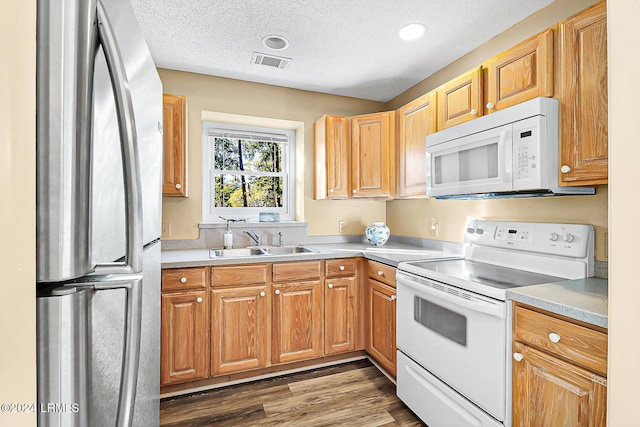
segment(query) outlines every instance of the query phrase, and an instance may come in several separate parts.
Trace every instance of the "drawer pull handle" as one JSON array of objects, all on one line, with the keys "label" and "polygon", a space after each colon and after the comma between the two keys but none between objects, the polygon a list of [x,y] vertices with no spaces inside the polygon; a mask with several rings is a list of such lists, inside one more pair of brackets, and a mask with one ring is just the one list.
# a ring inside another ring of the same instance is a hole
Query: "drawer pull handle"
[{"label": "drawer pull handle", "polygon": [[329,285],[328,283],[328,288],[331,289],[332,289],[334,285],[330,283]]},{"label": "drawer pull handle", "polygon": [[279,295],[280,294],[280,290],[276,289],[275,292],[276,295]]},{"label": "drawer pull handle", "polygon": [[559,342],[561,338],[559,334],[555,333],[550,333],[549,336],[548,335],[550,341],[554,343],[558,343]]},{"label": "drawer pull handle", "polygon": [[384,272],[379,270],[377,272],[378,277],[379,276],[383,276],[384,274]]},{"label": "drawer pull handle", "polygon": [[185,283],[187,282],[187,278],[185,277],[181,277],[180,280],[180,282],[184,284]]},{"label": "drawer pull handle", "polygon": [[517,353],[517,352],[513,354],[513,358],[518,362],[522,361],[524,357],[521,353]]},{"label": "drawer pull handle", "polygon": [[259,297],[263,297],[267,294],[263,291],[261,291],[259,295],[261,296]]},{"label": "drawer pull handle", "polygon": [[201,303],[203,301],[202,297],[199,297],[195,300],[199,303]]},{"label": "drawer pull handle", "polygon": [[344,271],[345,269],[346,268],[342,265],[340,265],[339,268],[340,271]]}]

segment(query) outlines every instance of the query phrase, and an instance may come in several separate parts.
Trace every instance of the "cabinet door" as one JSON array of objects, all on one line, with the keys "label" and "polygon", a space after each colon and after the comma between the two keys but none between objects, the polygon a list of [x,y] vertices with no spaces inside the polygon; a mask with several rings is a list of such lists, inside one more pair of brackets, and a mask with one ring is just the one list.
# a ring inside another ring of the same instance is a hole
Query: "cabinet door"
[{"label": "cabinet door", "polygon": [[514,352],[522,354],[522,360],[513,362],[513,427],[560,426],[604,426],[606,422],[606,395],[607,379],[517,342],[514,345]]},{"label": "cabinet door", "polygon": [[553,59],[554,55],[553,46],[553,29],[548,30],[517,45],[492,59],[488,66],[488,93],[486,97],[486,112],[490,113],[537,97],[544,96],[548,97],[553,95]]},{"label": "cabinet door", "polygon": [[351,117],[352,137],[352,198],[391,198],[395,180],[391,167],[394,163],[395,155],[393,148],[395,121],[395,112],[385,112]]},{"label": "cabinet door", "polygon": [[215,289],[211,291],[212,300],[211,331],[211,369],[212,375],[225,374],[268,366],[269,321],[270,295],[266,286],[253,286],[250,287]]},{"label": "cabinet door", "polygon": [[396,290],[377,281],[369,279],[368,284],[366,303],[367,329],[365,348],[368,353],[386,370],[395,378],[396,372],[396,335],[395,331],[396,323]]},{"label": "cabinet door", "polygon": [[437,113],[436,108],[436,92],[431,92],[409,103],[397,110],[398,132],[397,151],[398,155],[397,190],[397,198],[404,198],[426,196],[426,165],[425,140],[427,135],[436,132]]},{"label": "cabinet door", "polygon": [[187,142],[186,137],[186,97],[169,94],[163,94],[163,142],[164,146],[163,169],[163,184],[162,188],[163,196],[181,196],[183,197],[187,195],[186,179],[186,146]]},{"label": "cabinet door", "polygon": [[325,115],[316,122],[314,130],[315,170],[315,199],[345,199],[349,198],[350,168],[350,120],[346,117]]},{"label": "cabinet door", "polygon": [[198,291],[170,293],[162,294],[161,301],[161,384],[164,385],[205,378],[208,376],[208,322],[206,298],[206,290]]},{"label": "cabinet door", "polygon": [[604,184],[608,183],[608,97],[607,74],[607,33],[606,4],[602,2],[571,18],[561,24],[562,56],[561,105],[561,128],[559,173],[561,185],[581,185]]},{"label": "cabinet door", "polygon": [[473,119],[482,115],[482,101],[483,97],[482,86],[482,67],[477,67],[446,83],[437,89],[438,99],[438,129],[442,130]]},{"label": "cabinet door", "polygon": [[273,285],[272,322],[272,363],[282,363],[310,359],[321,356],[323,352],[323,298],[322,287],[319,281]]},{"label": "cabinet door", "polygon": [[324,353],[327,355],[351,351],[355,350],[355,340],[356,318],[357,309],[356,304],[356,290],[357,282],[355,277],[339,278],[325,280],[325,332]]}]

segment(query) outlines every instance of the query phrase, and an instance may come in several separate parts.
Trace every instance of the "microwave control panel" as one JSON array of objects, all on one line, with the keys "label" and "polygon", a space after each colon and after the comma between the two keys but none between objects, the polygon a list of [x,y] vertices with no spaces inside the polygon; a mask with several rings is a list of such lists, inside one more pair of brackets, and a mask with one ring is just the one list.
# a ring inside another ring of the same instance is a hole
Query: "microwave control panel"
[{"label": "microwave control panel", "polygon": [[514,123],[513,130],[513,172],[514,190],[523,190],[536,188],[540,188],[541,182],[541,137],[544,131],[543,127],[544,125],[541,116],[537,116]]}]

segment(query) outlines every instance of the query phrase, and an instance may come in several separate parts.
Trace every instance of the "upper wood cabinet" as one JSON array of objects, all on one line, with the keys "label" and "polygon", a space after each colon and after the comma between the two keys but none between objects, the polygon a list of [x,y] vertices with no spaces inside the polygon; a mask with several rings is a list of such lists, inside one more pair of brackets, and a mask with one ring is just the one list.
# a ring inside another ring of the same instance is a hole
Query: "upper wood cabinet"
[{"label": "upper wood cabinet", "polygon": [[314,123],[314,131],[315,199],[349,199],[350,185],[350,119],[346,117],[324,115]]},{"label": "upper wood cabinet", "polygon": [[482,67],[479,66],[453,79],[441,86],[437,89],[438,115],[438,129],[442,130],[476,118],[483,114],[483,98]]},{"label": "upper wood cabinet", "polygon": [[548,97],[552,96],[554,87],[553,76],[554,70],[553,66],[554,50],[553,30],[549,29],[544,32],[529,39],[494,57],[487,65],[487,92],[485,98],[485,106],[487,114],[540,96]]},{"label": "upper wood cabinet", "polygon": [[163,161],[163,183],[162,190],[163,196],[187,197],[187,176],[186,172],[187,152],[186,123],[186,97],[169,94],[163,94],[163,150],[164,154]]},{"label": "upper wood cabinet", "polygon": [[560,28],[562,65],[560,102],[561,122],[559,173],[560,185],[587,185],[606,184],[608,180],[608,97],[607,74],[607,26],[605,2],[602,2],[560,23]]},{"label": "upper wood cabinet", "polygon": [[426,192],[426,166],[425,139],[427,135],[436,132],[437,126],[436,92],[430,92],[398,109],[396,113],[398,133],[397,143],[397,174],[396,179],[397,183],[396,198],[409,198],[425,196]]},{"label": "upper wood cabinet", "polygon": [[351,132],[352,198],[391,198],[395,189],[395,177],[393,169],[395,162],[394,140],[395,132],[395,111],[356,116],[351,118]]},{"label": "upper wood cabinet", "polygon": [[514,310],[513,377],[513,427],[531,427],[545,425],[580,426],[599,426],[606,424],[607,364],[607,336],[604,332],[570,322],[549,313],[536,311],[517,305]]}]

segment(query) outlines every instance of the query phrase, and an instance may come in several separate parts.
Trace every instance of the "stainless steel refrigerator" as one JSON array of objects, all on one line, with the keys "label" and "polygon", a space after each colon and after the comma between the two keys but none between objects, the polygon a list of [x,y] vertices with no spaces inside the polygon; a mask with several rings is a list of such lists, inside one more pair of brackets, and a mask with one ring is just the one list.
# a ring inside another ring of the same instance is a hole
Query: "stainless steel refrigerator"
[{"label": "stainless steel refrigerator", "polygon": [[37,0],[37,244],[38,425],[43,426],[157,426],[159,422],[160,285],[161,176],[162,160],[162,89],[160,80],[129,0]]}]

